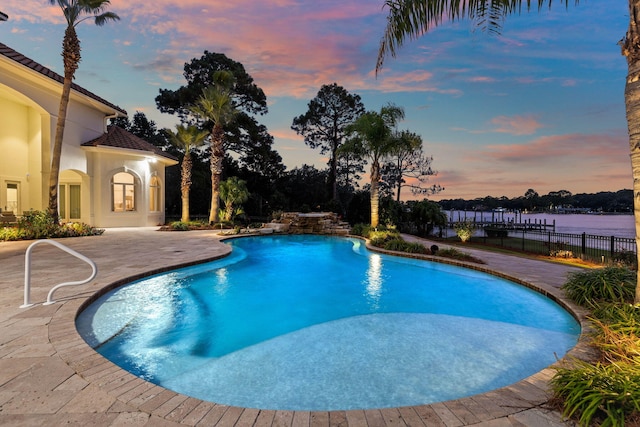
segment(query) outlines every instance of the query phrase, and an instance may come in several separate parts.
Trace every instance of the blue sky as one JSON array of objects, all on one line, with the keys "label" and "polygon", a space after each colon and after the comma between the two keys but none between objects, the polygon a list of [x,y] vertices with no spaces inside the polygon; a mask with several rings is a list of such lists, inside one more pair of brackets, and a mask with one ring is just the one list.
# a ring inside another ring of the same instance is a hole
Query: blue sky
[{"label": "blue sky", "polygon": [[[379,0],[291,0],[257,1],[196,0],[143,2],[112,0],[110,9],[122,18],[100,28],[87,21],[77,28],[84,52],[75,82],[127,110],[131,116],[141,110],[160,127],[174,127],[177,118],[157,112],[154,101],[159,89],[175,89],[184,84],[183,64],[207,51],[223,53],[242,64],[267,95],[270,113],[259,118],[275,138],[275,146],[289,169],[306,163],[324,169],[327,159],[305,145],[302,138],[290,129],[293,118],[306,112],[307,104],[324,84],[336,83],[361,96],[367,110],[376,110],[389,101],[405,108],[406,118],[399,126],[421,134],[426,154],[433,155],[437,175],[429,181],[444,186],[446,190],[431,199],[520,196],[530,188],[541,194],[565,189],[575,194],[632,188],[624,99],[624,83],[627,67],[617,43],[625,34],[629,19],[626,0],[584,0],[567,8],[555,1],[552,8],[507,17],[500,37],[476,31],[469,21],[446,23],[420,39],[406,44],[395,59],[389,57],[377,79],[374,72],[378,46],[387,15]],[[61,43],[65,27],[59,7],[41,0],[5,0],[0,8],[10,19],[0,24],[0,41],[62,74]]]}]

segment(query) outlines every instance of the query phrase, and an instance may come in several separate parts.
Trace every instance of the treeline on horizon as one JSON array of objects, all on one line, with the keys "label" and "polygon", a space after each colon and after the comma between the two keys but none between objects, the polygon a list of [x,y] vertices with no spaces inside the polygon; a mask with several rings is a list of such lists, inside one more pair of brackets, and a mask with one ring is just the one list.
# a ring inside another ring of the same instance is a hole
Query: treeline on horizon
[{"label": "treeline on horizon", "polygon": [[601,192],[590,194],[585,193],[573,194],[567,190],[553,191],[541,196],[534,189],[530,189],[522,196],[513,198],[488,196],[471,200],[457,199],[444,199],[437,202],[443,210],[489,211],[500,208],[516,211],[545,212],[591,212],[614,213],[633,213],[633,190],[625,189],[614,192]]}]

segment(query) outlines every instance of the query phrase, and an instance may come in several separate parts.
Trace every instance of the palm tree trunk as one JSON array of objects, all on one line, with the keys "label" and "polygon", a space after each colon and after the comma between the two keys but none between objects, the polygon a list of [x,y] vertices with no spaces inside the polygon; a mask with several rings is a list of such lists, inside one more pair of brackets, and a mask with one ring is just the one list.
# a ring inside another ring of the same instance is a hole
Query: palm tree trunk
[{"label": "palm tree trunk", "polygon": [[[627,58],[628,68],[625,90],[625,99],[626,113],[629,135],[630,152],[633,180],[634,202],[634,211],[636,235],[636,246],[640,249],[640,32],[640,0],[629,0],[629,10],[630,22],[628,31],[625,38],[621,41],[622,53]],[[640,269],[638,269],[634,303],[640,303]],[[640,266],[640,250],[638,250],[638,261]]]},{"label": "palm tree trunk", "polygon": [[372,162],[370,177],[371,183],[370,181],[371,192],[370,196],[371,212],[371,227],[376,228],[379,223],[379,188],[380,174],[379,165],[377,161]]},{"label": "palm tree trunk", "polygon": [[70,92],[73,78],[81,58],[81,51],[80,42],[77,36],[74,26],[71,25],[66,28],[63,40],[63,49],[62,54],[63,58],[64,70],[63,88],[61,96],[56,127],[49,179],[49,197],[48,212],[53,218],[55,223],[59,221],[58,208],[58,189],[62,147],[67,113],[67,109],[70,97]]},{"label": "palm tree trunk", "polygon": [[181,222],[189,222],[190,219],[189,202],[190,204],[189,195],[191,183],[191,174],[192,164],[191,153],[187,150],[183,158],[182,167],[181,194],[182,196],[182,209]]},{"label": "palm tree trunk", "polygon": [[72,80],[72,76],[68,76],[66,72],[63,83],[63,89],[60,102],[56,127],[56,131],[53,148],[49,178],[49,193],[48,212],[53,218],[55,223],[59,221],[58,208],[58,189],[62,147],[68,105],[70,97],[70,92]]},{"label": "palm tree trunk", "polygon": [[215,124],[212,133],[212,142],[210,164],[211,173],[212,193],[209,221],[210,224],[219,222],[219,203],[220,185],[223,168],[223,162],[224,154],[223,141],[224,131],[221,125]]}]

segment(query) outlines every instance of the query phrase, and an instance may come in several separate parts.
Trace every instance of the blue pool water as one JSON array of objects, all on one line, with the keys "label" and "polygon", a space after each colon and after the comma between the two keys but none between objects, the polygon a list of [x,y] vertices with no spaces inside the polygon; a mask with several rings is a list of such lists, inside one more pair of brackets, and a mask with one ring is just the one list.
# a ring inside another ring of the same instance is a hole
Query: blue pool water
[{"label": "blue pool water", "polygon": [[576,344],[581,329],[573,317],[557,304],[535,292],[506,280],[479,272],[436,263],[371,253],[356,239],[302,235],[250,237],[228,241],[234,251],[224,259],[139,280],[105,294],[78,316],[77,328],[88,343],[111,361],[143,378],[180,393],[222,404],[264,409],[303,410],[328,410],[378,408],[425,404],[473,395],[514,383],[554,363]]}]

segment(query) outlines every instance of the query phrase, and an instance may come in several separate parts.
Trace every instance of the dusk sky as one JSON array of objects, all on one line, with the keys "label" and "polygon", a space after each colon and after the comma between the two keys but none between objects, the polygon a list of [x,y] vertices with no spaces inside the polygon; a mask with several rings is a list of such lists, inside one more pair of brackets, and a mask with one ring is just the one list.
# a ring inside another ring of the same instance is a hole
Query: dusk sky
[{"label": "dusk sky", "polygon": [[[625,35],[629,20],[626,0],[584,0],[567,8],[555,1],[552,8],[507,17],[500,37],[477,31],[469,21],[446,23],[419,40],[407,43],[395,58],[388,58],[380,75],[374,76],[377,51],[387,18],[382,0],[229,0],[135,1],[113,0],[109,8],[122,19],[97,28],[90,20],[79,25],[78,32],[82,45],[82,59],[74,82],[128,111],[130,118],[139,110],[160,127],[173,127],[179,121],[174,116],[158,113],[154,100],[160,89],[176,89],[186,83],[182,75],[184,64],[208,51],[222,53],[241,63],[267,95],[269,114],[258,118],[275,138],[275,147],[288,169],[307,164],[324,169],[328,160],[304,144],[303,139],[290,129],[294,117],[307,112],[307,104],[324,84],[336,83],[361,96],[367,110],[377,110],[389,101],[405,108],[406,118],[399,127],[422,135],[425,153],[434,156],[433,168],[439,173],[428,182],[442,185],[446,190],[431,199],[521,196],[531,187],[541,195],[564,189],[576,194],[632,188],[624,99],[624,84],[627,67],[617,42]],[[44,0],[4,0],[0,8],[10,19],[0,23],[0,41],[62,75],[61,43],[66,25],[59,8]]]}]

